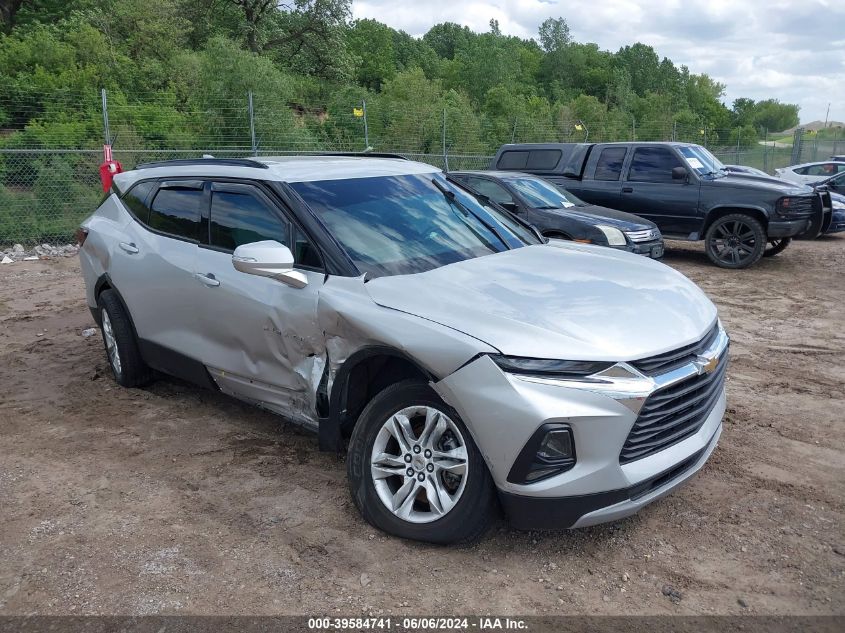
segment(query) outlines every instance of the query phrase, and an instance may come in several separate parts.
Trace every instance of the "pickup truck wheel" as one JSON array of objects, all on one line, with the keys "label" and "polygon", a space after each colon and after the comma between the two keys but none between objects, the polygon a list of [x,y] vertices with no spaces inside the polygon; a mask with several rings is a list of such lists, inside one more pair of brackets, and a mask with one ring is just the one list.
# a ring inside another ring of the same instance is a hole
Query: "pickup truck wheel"
[{"label": "pickup truck wheel", "polygon": [[763,256],[767,242],[765,232],[760,222],[753,217],[743,214],[729,214],[714,221],[707,230],[705,237],[705,244],[706,252],[710,260],[719,267],[733,269],[740,269],[748,267],[758,262]]},{"label": "pickup truck wheel", "polygon": [[365,519],[377,528],[400,537],[442,544],[472,542],[478,540],[495,520],[498,509],[494,486],[485,462],[456,411],[443,402],[427,384],[413,379],[389,386],[373,398],[360,415],[351,437],[347,457],[347,473],[353,501]]},{"label": "pickup truck wheel", "polygon": [[764,252],[764,257],[772,257],[782,252],[791,243],[792,239],[791,237],[784,237],[786,238],[773,239],[769,240],[769,245]]}]

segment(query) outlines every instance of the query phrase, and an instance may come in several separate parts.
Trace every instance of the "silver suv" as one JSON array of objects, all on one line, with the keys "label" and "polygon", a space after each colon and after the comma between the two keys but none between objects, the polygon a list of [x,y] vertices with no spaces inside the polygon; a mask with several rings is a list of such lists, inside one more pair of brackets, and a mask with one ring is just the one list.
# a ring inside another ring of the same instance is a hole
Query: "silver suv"
[{"label": "silver suv", "polygon": [[728,341],[714,306],[693,282],[663,264],[613,249],[540,238],[517,218],[459,186],[435,167],[396,158],[321,156],[245,160],[203,159],[150,164],[115,176],[110,194],[82,226],[80,255],[90,309],[101,329],[114,378],[126,388],[144,385],[157,369],[268,409],[316,430],[321,450],[339,450],[348,437],[348,478],[353,500],[367,521],[393,535],[440,543],[479,539],[501,508],[516,527],[535,529],[587,526],[629,515],[688,480],[707,461],[721,433]]}]

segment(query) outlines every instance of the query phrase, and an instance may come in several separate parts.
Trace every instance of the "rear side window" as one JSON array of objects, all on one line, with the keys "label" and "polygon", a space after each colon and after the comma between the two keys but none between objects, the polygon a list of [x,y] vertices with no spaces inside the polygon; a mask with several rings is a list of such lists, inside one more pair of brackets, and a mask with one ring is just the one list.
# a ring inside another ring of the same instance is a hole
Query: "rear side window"
[{"label": "rear side window", "polygon": [[145,224],[148,223],[150,210],[147,205],[147,201],[150,193],[154,187],[155,183],[151,181],[136,184],[130,191],[126,193],[122,200],[125,205],[134,216],[141,222]]},{"label": "rear side window", "polygon": [[528,151],[506,151],[501,155],[497,164],[497,167],[501,169],[522,169],[526,168],[528,161]]},{"label": "rear side window", "polygon": [[836,174],[841,171],[845,171],[845,165],[838,165],[835,163],[824,163],[826,164],[815,165],[803,168],[802,170],[796,170],[796,173],[803,175],[820,176],[831,176]]},{"label": "rear side window", "polygon": [[522,169],[535,170],[551,170],[557,165],[561,158],[562,153],[560,150],[548,149],[539,149],[535,150],[514,150],[504,152],[500,157],[497,163],[497,168],[508,170],[518,170]]},{"label": "rear side window", "polygon": [[668,149],[664,147],[643,147],[635,149],[629,173],[629,180],[634,181],[680,183],[680,180],[672,180],[672,169],[682,165],[679,159]]},{"label": "rear side window", "polygon": [[210,215],[210,245],[232,251],[240,245],[267,240],[274,240],[284,245],[289,245],[290,231],[288,223],[280,219],[273,209],[257,196],[246,192],[213,191]]},{"label": "rear side window", "polygon": [[539,170],[550,170],[554,168],[561,159],[561,150],[533,150],[529,152],[527,168]]},{"label": "rear side window", "polygon": [[596,165],[594,180],[613,181],[619,180],[622,170],[622,168],[627,149],[623,147],[617,147],[613,148],[606,148],[602,150]]},{"label": "rear side window", "polygon": [[161,188],[154,198],[149,216],[148,225],[153,229],[178,237],[195,240],[199,237],[200,213],[203,196],[203,189],[187,188]]}]

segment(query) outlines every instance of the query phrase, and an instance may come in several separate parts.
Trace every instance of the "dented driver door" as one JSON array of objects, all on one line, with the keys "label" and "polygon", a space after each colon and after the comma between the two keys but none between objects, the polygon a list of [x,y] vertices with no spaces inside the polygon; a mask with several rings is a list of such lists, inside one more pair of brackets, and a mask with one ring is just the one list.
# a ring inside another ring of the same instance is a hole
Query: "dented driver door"
[{"label": "dented driver door", "polygon": [[325,278],[324,273],[302,268],[309,284],[302,288],[295,288],[275,279],[238,272],[232,264],[232,252],[238,245],[269,239],[293,246],[292,226],[279,208],[257,187],[248,184],[212,183],[208,243],[198,248],[192,293],[195,298],[196,316],[203,341],[200,357],[223,392],[272,410],[310,426],[316,426],[315,395],[323,372],[325,353],[316,317],[318,294]]}]

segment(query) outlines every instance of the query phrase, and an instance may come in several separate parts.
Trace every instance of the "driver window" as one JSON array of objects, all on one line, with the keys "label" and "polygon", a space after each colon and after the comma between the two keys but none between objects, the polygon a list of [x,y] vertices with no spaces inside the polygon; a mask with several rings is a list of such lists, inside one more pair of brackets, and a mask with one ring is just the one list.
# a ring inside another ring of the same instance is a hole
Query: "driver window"
[{"label": "driver window", "polygon": [[486,196],[498,204],[516,204],[509,192],[502,186],[489,180],[481,178],[467,178],[466,181],[471,188],[481,194]]},{"label": "driver window", "polygon": [[672,168],[684,166],[672,151],[664,147],[640,147],[635,150],[629,172],[628,181],[634,181],[676,183],[682,182],[672,178]]},{"label": "driver window", "polygon": [[213,191],[210,215],[210,245],[216,247],[232,251],[241,245],[266,240],[274,240],[284,245],[288,245],[290,240],[290,229],[288,223],[282,220],[257,196],[245,192]]}]

